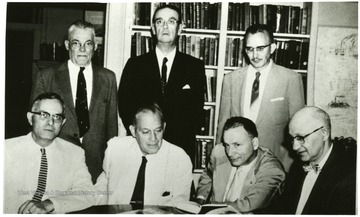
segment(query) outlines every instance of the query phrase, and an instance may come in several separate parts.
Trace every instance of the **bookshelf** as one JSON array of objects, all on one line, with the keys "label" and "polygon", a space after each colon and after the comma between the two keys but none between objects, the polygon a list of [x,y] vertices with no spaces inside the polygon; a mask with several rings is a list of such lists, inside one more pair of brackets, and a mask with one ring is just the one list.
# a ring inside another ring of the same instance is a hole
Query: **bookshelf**
[{"label": "bookshelf", "polygon": [[[237,3],[227,2],[217,3],[187,2],[185,3],[176,3],[182,10],[185,27],[180,37],[178,49],[183,52],[204,60],[207,80],[207,87],[205,96],[204,114],[205,120],[202,128],[200,128],[197,137],[198,150],[196,156],[198,162],[195,166],[195,172],[200,172],[205,165],[215,141],[223,77],[227,73],[239,67],[245,66],[246,62],[241,51],[242,41],[247,27],[255,23],[271,24],[275,30],[274,35],[278,49],[273,58],[276,63],[292,69],[303,76],[304,87],[306,91],[307,77],[307,64],[309,48],[312,7],[312,3],[304,3],[300,2],[271,4],[267,3]],[[116,31],[124,41],[121,48],[108,48],[121,53],[121,70],[129,57],[147,52],[154,48],[150,31],[151,19],[155,9],[160,3],[126,3],[121,6],[110,4],[108,8],[109,25],[117,19],[118,15],[111,18],[111,14],[122,11],[127,13],[121,17],[124,23],[120,25],[123,29]],[[121,71],[117,80],[121,76]]]}]

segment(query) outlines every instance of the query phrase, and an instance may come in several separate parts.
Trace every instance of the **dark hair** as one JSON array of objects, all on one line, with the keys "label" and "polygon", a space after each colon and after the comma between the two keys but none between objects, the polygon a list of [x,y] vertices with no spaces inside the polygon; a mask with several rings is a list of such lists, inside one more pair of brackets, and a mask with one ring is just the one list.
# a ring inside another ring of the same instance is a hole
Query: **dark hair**
[{"label": "dark hair", "polygon": [[65,111],[65,105],[63,100],[60,95],[56,94],[58,93],[50,92],[45,92],[40,94],[33,100],[33,101],[31,105],[31,108],[33,108],[36,103],[43,100],[50,99],[54,99],[58,100],[61,104],[63,108],[63,114]]},{"label": "dark hair", "polygon": [[69,37],[71,32],[76,28],[83,29],[84,29],[88,28],[92,30],[92,33],[95,38],[95,29],[94,25],[89,22],[81,20],[77,20],[73,22],[70,26],[68,30],[68,39],[70,39]]},{"label": "dark hair", "polygon": [[245,33],[244,40],[244,48],[247,44],[247,39],[249,34],[254,34],[260,32],[264,33],[268,35],[270,40],[270,43],[274,43],[274,38],[272,30],[268,25],[260,24],[255,24],[249,27],[248,27]]},{"label": "dark hair", "polygon": [[162,4],[164,5],[159,5],[161,6],[157,7],[153,15],[152,19],[152,23],[155,23],[155,16],[158,11],[162,9],[167,8],[171,9],[177,12],[178,14],[179,19],[178,22],[181,23],[182,21],[181,11],[180,8],[179,8],[176,6],[172,4]]},{"label": "dark hair", "polygon": [[242,117],[230,117],[226,122],[224,126],[223,133],[223,135],[225,131],[229,129],[234,128],[241,126],[243,126],[247,133],[254,138],[254,137],[258,137],[258,134],[256,126],[252,120]]},{"label": "dark hair", "polygon": [[158,114],[160,118],[162,125],[163,125],[165,121],[162,109],[161,108],[156,102],[145,102],[138,106],[138,107],[135,111],[132,122],[135,127],[136,125],[137,119],[137,115],[140,113],[144,112],[148,112],[150,111],[155,114]]}]

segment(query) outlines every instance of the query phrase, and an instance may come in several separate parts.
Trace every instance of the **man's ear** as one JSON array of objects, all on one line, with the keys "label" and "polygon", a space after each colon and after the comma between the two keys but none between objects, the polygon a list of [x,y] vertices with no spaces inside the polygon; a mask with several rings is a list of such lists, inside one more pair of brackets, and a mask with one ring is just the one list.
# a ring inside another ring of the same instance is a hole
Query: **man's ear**
[{"label": "man's ear", "polygon": [[94,51],[96,51],[98,47],[98,43],[95,39],[94,46]]},{"label": "man's ear", "polygon": [[60,126],[63,126],[65,124],[66,120],[67,119],[63,119],[62,125]]},{"label": "man's ear", "polygon": [[155,25],[153,22],[151,25],[151,30],[154,36],[155,35],[156,35]]},{"label": "man's ear", "polygon": [[258,137],[254,137],[252,140],[253,149],[256,150],[258,149],[259,145],[259,141]]},{"label": "man's ear", "polygon": [[34,114],[33,114],[29,112],[27,112],[27,118],[30,125],[32,126],[32,118]]},{"label": "man's ear", "polygon": [[270,47],[271,49],[271,54],[273,54],[277,47],[275,43],[273,43],[269,46],[272,46]]},{"label": "man's ear", "polygon": [[67,40],[65,40],[64,43],[66,50],[70,50],[70,42]]},{"label": "man's ear", "polygon": [[134,138],[135,138],[135,127],[132,125],[130,125],[129,128],[131,133]]},{"label": "man's ear", "polygon": [[330,133],[328,132],[329,131],[324,128],[322,129],[321,130],[323,137],[323,141],[327,141],[329,139],[330,135]]},{"label": "man's ear", "polygon": [[180,22],[178,30],[177,35],[180,36],[182,31],[184,27],[184,25],[185,24],[181,23]]}]

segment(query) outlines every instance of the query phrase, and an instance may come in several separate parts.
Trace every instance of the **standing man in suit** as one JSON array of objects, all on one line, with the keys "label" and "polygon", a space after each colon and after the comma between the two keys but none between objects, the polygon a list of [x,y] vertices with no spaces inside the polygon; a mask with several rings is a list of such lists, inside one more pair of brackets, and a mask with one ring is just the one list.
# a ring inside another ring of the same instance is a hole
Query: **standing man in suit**
[{"label": "standing man in suit", "polygon": [[91,180],[91,176],[85,163],[85,157],[84,152],[81,148],[74,145],[69,142],[57,137],[62,127],[66,122],[64,110],[64,102],[58,94],[54,93],[42,93],[36,98],[32,104],[31,110],[27,114],[27,120],[32,127],[32,131],[26,135],[5,140],[4,189],[4,213],[13,214],[17,213],[24,214],[65,213],[84,209],[91,206],[95,203],[95,189]]},{"label": "standing man in suit", "polygon": [[356,208],[356,141],[352,139],[339,139],[331,140],[331,123],[329,115],[321,109],[316,107],[305,107],[294,114],[289,125],[289,135],[292,145],[293,150],[297,153],[299,160],[294,162],[285,183],[285,189],[278,207],[279,213],[288,214],[305,214],[309,215],[318,214],[327,215],[331,214],[354,215]]},{"label": "standing man in suit", "polygon": [[241,117],[231,117],[224,125],[223,144],[219,144],[215,146],[212,152],[209,164],[201,176],[197,192],[197,203],[204,204],[210,195],[209,203],[225,203],[233,207],[242,213],[256,212],[267,207],[273,198],[277,196],[280,191],[280,187],[285,179],[285,173],[281,164],[270,150],[259,146],[258,132],[255,125],[251,120]]},{"label": "standing man in suit", "polygon": [[117,115],[117,88],[115,74],[109,70],[92,64],[91,60],[97,48],[97,43],[95,40],[95,31],[94,26],[90,23],[78,20],[72,23],[68,31],[68,40],[65,41],[65,46],[69,53],[70,59],[64,63],[38,72],[34,80],[32,94],[32,98],[43,92],[56,92],[64,99],[65,105],[65,111],[67,115],[67,121],[60,133],[59,137],[82,147],[85,151],[86,159],[86,163],[92,176],[93,183],[95,182],[98,176],[102,171],[102,163],[107,141],[118,134]]},{"label": "standing man in suit", "polygon": [[119,114],[130,135],[129,127],[136,107],[144,101],[155,101],[162,107],[167,125],[164,138],[168,141],[183,148],[193,161],[195,154],[195,137],[197,125],[201,120],[200,120],[204,103],[205,83],[206,82],[204,66],[203,62],[193,57],[182,53],[177,50],[176,44],[183,27],[180,9],[173,5],[163,5],[156,9],[152,21],[152,32],[157,43],[155,50],[140,56],[129,59],[124,69],[120,83],[118,95],[119,95]]},{"label": "standing man in suit", "polygon": [[244,46],[250,65],[236,70],[224,76],[217,134],[217,142],[221,142],[221,133],[227,119],[234,116],[243,116],[248,118],[255,122],[259,133],[260,146],[269,148],[282,163],[286,171],[288,171],[293,160],[289,155],[289,151],[283,145],[285,129],[292,115],[298,110],[304,107],[304,94],[302,81],[301,77],[298,73],[277,65],[272,61],[271,56],[276,49],[273,34],[270,28],[265,25],[260,24],[256,24],[247,28],[244,38]]}]

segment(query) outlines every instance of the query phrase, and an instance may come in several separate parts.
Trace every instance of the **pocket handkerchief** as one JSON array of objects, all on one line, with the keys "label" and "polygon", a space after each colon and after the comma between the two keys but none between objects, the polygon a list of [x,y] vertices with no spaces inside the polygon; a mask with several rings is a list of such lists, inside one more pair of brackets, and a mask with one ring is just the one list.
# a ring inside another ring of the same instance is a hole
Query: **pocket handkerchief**
[{"label": "pocket handkerchief", "polygon": [[190,89],[190,87],[187,83],[185,86],[184,85],[182,89]]},{"label": "pocket handkerchief", "polygon": [[283,101],[284,99],[284,97],[277,97],[279,98],[274,98],[270,100],[270,102]]}]

